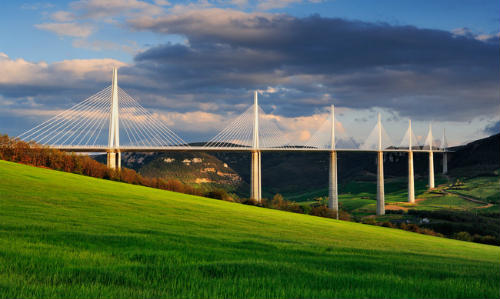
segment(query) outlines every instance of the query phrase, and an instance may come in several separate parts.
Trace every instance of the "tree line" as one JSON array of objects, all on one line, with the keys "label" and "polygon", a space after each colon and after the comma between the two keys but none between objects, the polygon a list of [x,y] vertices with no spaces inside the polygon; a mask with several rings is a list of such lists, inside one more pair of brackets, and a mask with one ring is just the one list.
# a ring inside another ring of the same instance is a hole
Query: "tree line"
[{"label": "tree line", "polygon": [[155,188],[188,194],[202,196],[202,192],[198,189],[174,179],[165,180],[160,178],[150,178],[144,177],[132,169],[122,168],[119,172],[118,170],[110,169],[105,165],[96,161],[87,155],[83,155],[65,152],[40,145],[34,142],[27,142],[10,137],[7,135],[0,135],[0,159],[24,164],[78,174],[99,178],[139,185]]}]

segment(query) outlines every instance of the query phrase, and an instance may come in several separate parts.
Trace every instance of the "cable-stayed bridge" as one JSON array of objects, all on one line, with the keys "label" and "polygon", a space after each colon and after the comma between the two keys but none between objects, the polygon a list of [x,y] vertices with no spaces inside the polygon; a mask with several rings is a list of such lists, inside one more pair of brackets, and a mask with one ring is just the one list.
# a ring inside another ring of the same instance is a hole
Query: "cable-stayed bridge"
[{"label": "cable-stayed bridge", "polygon": [[273,151],[330,152],[329,189],[329,207],[338,215],[337,153],[342,151],[373,152],[377,154],[377,214],[381,215],[385,214],[384,201],[383,152],[408,152],[408,202],[415,202],[414,190],[413,152],[429,153],[429,188],[434,188],[434,173],[433,152],[443,152],[443,173],[447,173],[447,143],[445,133],[439,143],[434,140],[431,125],[424,143],[420,145],[411,127],[411,120],[401,143],[394,143],[383,127],[379,113],[377,123],[366,140],[360,144],[350,137],[341,123],[336,119],[333,104],[329,116],[309,140],[302,142],[295,140],[290,140],[280,127],[277,116],[265,113],[258,105],[258,93],[254,91],[254,104],[234,120],[229,125],[203,145],[195,146],[189,144],[167,126],[161,115],[150,113],[134,99],[118,86],[117,70],[113,68],[112,85],[18,136],[20,140],[33,141],[39,144],[65,151],[82,152],[106,152],[108,168],[121,169],[121,152],[198,151],[239,151],[251,153],[251,184],[250,197],[258,201],[262,199],[261,176],[261,152]]}]

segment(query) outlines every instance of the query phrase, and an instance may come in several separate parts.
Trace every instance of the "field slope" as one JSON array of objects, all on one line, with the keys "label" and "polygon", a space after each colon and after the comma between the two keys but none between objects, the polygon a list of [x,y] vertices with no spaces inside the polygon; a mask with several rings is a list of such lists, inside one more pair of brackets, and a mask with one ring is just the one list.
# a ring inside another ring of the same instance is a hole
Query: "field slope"
[{"label": "field slope", "polygon": [[278,297],[295,298],[360,297],[425,298],[498,298],[500,293],[500,248],[491,246],[421,235],[399,230],[365,225],[236,204],[141,187],[0,161],[0,298],[50,297],[71,298],[81,297],[136,298],[184,297],[201,298],[261,298]]}]

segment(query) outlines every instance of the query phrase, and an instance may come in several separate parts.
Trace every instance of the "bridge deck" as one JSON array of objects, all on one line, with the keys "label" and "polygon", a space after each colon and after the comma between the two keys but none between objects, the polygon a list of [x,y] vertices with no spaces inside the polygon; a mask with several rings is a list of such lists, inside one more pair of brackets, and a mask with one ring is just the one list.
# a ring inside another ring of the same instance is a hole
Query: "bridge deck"
[{"label": "bridge deck", "polygon": [[[180,146],[158,147],[130,147],[125,146],[115,149],[115,151],[126,152],[157,152],[190,151],[216,151],[239,152],[251,152],[256,150],[250,147],[214,147],[192,146]],[[70,152],[109,152],[113,150],[103,146],[91,146],[87,147],[75,146],[53,146],[52,148]],[[329,149],[296,147],[286,147],[282,148],[259,148],[258,150],[262,152],[329,152],[333,150]],[[338,152],[377,152],[380,150],[370,149],[334,149]],[[409,152],[409,149],[383,149],[382,152]],[[412,152],[430,152],[430,149],[413,149]],[[440,149],[433,149],[432,152],[446,152]]]}]

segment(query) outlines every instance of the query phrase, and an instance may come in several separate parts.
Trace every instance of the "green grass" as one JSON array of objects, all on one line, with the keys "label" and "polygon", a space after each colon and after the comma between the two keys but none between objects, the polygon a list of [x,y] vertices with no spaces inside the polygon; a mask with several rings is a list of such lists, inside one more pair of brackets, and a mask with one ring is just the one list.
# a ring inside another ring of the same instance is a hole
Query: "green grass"
[{"label": "green grass", "polygon": [[465,196],[469,196],[474,198],[480,200],[492,203],[500,203],[500,188],[498,188],[499,184],[499,176],[484,176],[464,180],[464,185],[459,187],[458,190],[454,190],[457,194],[461,194]]},{"label": "green grass", "polygon": [[456,195],[450,194],[449,195],[439,196],[430,196],[426,197],[426,200],[420,202],[413,208],[420,210],[441,210],[439,209],[466,210],[473,209],[484,205],[476,203],[464,199]]},{"label": "green grass", "polygon": [[333,297],[352,298],[498,298],[500,290],[500,248],[492,246],[428,236],[397,230],[242,205],[91,178],[0,161],[0,298],[165,298],[329,298]]},{"label": "green grass", "polygon": [[[376,182],[364,182],[354,181],[341,185],[341,193],[339,196],[339,202],[343,210],[358,216],[373,215],[376,211]],[[385,203],[388,204],[407,201],[407,187],[408,181],[404,178],[391,178],[385,180],[384,186],[385,188]],[[419,178],[415,180],[415,193],[418,198],[428,196],[427,191],[427,181],[423,178]],[[446,180],[442,177],[437,175],[436,184],[443,184]],[[460,203],[464,203],[468,208],[470,206],[466,200],[461,200]],[[432,205],[423,204],[421,208],[424,209]]]}]

